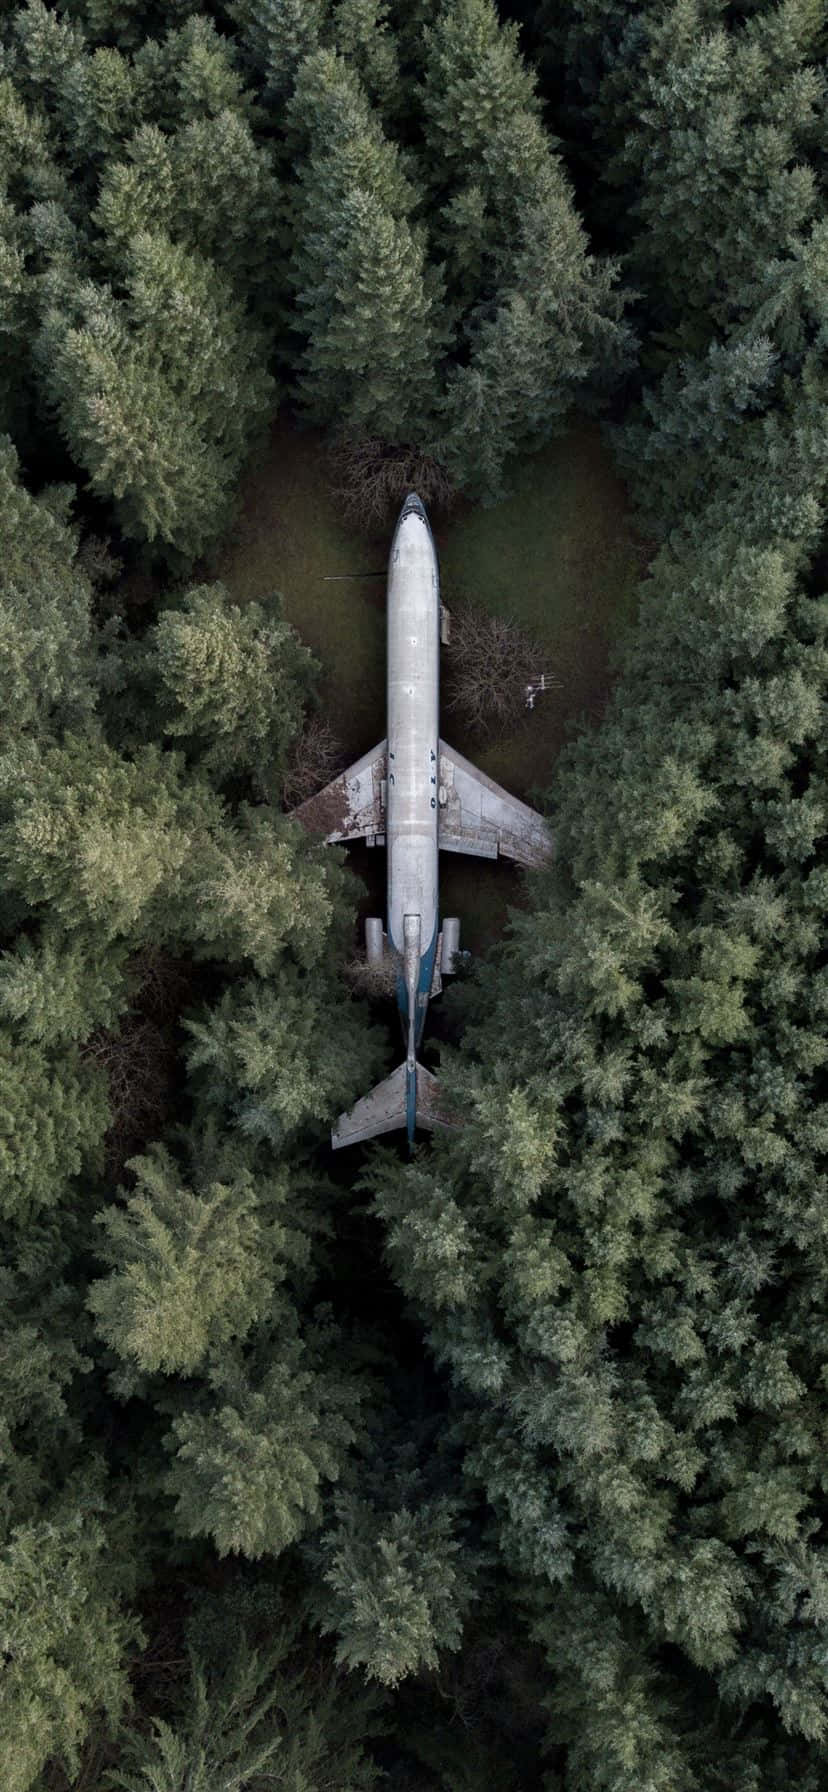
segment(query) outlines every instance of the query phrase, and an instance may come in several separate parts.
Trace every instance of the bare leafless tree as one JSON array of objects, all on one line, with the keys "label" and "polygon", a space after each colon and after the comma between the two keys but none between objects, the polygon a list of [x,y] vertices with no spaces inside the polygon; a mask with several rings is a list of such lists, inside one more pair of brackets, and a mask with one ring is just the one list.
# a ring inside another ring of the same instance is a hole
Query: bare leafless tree
[{"label": "bare leafless tree", "polygon": [[392,951],[386,950],[380,963],[369,963],[365,955],[358,955],[344,965],[344,976],[356,994],[371,999],[385,999],[394,994],[401,966],[399,956]]},{"label": "bare leafless tree", "polygon": [[327,721],[316,712],[307,718],[304,728],[292,747],[283,777],[283,800],[285,808],[292,809],[312,796],[326,784],[344,767],[345,759],[341,745]]},{"label": "bare leafless tree", "polygon": [[99,1029],[82,1046],[82,1055],[103,1070],[107,1081],[111,1117],[105,1140],[106,1172],[113,1177],[120,1176],[127,1159],[160,1133],[168,1118],[176,1055],[170,1032],[144,1016],[131,1013],[126,1015],[117,1029]]},{"label": "bare leafless tree", "polygon": [[[450,638],[445,649],[446,672],[444,706],[459,715],[468,731],[481,737],[507,731],[525,714],[528,689],[545,669],[544,652],[511,616],[494,614],[470,602],[451,606]],[[547,674],[546,689],[552,683]]]},{"label": "bare leafless tree", "polygon": [[398,510],[408,492],[415,490],[429,509],[447,511],[458,494],[445,469],[434,457],[410,444],[390,444],[377,437],[348,438],[340,437],[331,447],[332,487],[346,515],[366,530],[385,528]]}]

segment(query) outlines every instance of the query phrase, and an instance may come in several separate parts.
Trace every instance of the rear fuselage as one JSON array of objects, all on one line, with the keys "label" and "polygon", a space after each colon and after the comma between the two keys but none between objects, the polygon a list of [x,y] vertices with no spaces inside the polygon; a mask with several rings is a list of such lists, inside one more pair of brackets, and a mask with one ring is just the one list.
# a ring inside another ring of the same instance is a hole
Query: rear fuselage
[{"label": "rear fuselage", "polygon": [[[402,507],[390,549],[387,594],[387,702],[388,758],[386,810],[387,872],[387,928],[390,944],[399,955],[398,1000],[409,1051],[420,1043],[432,983],[438,934],[438,834],[440,597],[437,555],[426,513],[419,499],[411,493]],[[419,940],[411,921],[405,918],[419,917]]]}]

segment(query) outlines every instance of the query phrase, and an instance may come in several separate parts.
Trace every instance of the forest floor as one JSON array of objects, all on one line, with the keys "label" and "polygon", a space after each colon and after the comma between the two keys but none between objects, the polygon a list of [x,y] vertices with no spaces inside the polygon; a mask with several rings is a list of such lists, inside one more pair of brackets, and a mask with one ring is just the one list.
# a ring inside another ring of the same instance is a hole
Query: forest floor
[{"label": "forest floor", "polygon": [[[522,797],[545,786],[555,758],[573,724],[600,716],[613,681],[612,650],[634,613],[635,585],[641,572],[642,546],[632,530],[626,494],[597,426],[583,422],[516,471],[511,496],[488,510],[463,502],[434,525],[446,606],[465,598],[512,618],[539,643],[543,670],[560,681],[560,688],[543,695],[509,732],[481,746],[443,716],[444,735],[492,776]],[[238,602],[282,592],[286,614],[322,664],[322,709],[348,758],[358,756],[381,737],[385,724],[385,570],[389,535],[373,536],[344,521],[333,492],[323,438],[279,420],[268,446],[244,481],[240,516],[234,531],[204,570],[206,576],[222,579]],[[450,856],[441,867],[442,910],[462,915],[464,943],[478,952],[502,934],[509,906],[519,900],[520,878],[503,867]],[[352,854],[360,874],[374,884],[375,854]]]}]

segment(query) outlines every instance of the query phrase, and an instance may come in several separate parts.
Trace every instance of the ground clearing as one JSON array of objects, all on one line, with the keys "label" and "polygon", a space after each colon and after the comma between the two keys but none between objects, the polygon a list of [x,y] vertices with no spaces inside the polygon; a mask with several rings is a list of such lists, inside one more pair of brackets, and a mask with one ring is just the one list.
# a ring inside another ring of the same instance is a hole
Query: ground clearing
[{"label": "ground clearing", "polygon": [[[545,785],[568,730],[578,719],[599,717],[612,682],[610,653],[632,613],[641,553],[630,526],[626,495],[596,426],[582,423],[516,472],[513,495],[490,510],[464,504],[435,527],[446,605],[465,597],[516,618],[540,643],[544,670],[561,680],[561,689],[540,698],[508,734],[484,746],[466,738],[448,715],[442,719],[446,738],[521,796]],[[366,750],[384,733],[385,571],[389,539],[372,537],[344,523],[331,493],[323,441],[282,421],[244,483],[239,524],[206,573],[222,579],[239,602],[281,591],[287,614],[321,663],[324,711],[349,758]],[[502,933],[508,904],[519,899],[520,881],[500,867],[493,878],[478,864],[448,855],[441,868],[443,910],[463,915],[465,942],[477,950]]]}]

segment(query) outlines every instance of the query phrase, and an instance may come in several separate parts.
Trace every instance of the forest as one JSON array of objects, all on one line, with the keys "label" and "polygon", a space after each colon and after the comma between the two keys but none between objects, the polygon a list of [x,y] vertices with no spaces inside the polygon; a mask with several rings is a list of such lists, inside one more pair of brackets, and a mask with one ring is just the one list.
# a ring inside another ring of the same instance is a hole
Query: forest
[{"label": "forest", "polygon": [[[828,1053],[826,680],[828,672],[828,153],[824,0],[5,0],[0,33],[0,1789],[12,1792],[820,1792],[828,1782]],[[330,1152],[331,1121],[399,1059],[391,1014],[349,977],[362,887],[347,853],[313,842],[288,813],[326,717],[321,671],[284,592],[263,584],[240,602],[215,570],[238,522],[240,491],[273,442],[320,444],[380,538],[414,475],[426,502],[493,525],[526,469],[582,425],[601,434],[635,517],[641,574],[606,701],[536,767],[533,797],[556,831],[555,861],[522,881],[502,932],[446,997],[439,1073],[464,1124],[429,1138]]]}]

